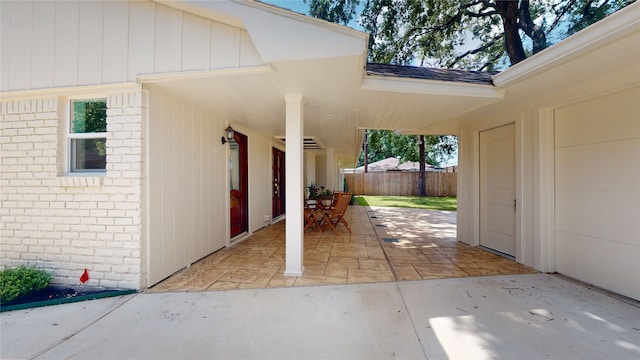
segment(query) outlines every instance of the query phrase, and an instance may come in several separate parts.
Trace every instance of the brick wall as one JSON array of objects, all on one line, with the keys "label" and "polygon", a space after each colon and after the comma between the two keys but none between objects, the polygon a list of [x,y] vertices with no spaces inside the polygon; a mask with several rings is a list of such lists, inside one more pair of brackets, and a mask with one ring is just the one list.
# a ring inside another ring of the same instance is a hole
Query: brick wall
[{"label": "brick wall", "polygon": [[32,265],[49,270],[55,275],[54,283],[79,284],[79,278],[86,267],[91,277],[87,285],[126,288],[145,288],[142,209],[143,199],[143,105],[144,101],[142,92],[107,95],[107,172],[101,176],[65,175],[66,152],[65,148],[66,110],[68,99],[55,97],[30,100],[12,100],[0,102],[0,253],[0,267]]}]

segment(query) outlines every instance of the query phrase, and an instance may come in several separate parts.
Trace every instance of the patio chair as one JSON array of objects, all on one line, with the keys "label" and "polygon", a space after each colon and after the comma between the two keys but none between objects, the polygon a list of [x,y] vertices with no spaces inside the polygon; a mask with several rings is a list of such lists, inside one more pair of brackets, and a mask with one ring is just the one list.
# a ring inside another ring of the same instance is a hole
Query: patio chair
[{"label": "patio chair", "polygon": [[305,202],[304,213],[304,218],[305,226],[303,231],[305,232],[310,226],[314,230],[323,231],[320,227],[320,223],[323,219],[322,215],[322,211],[316,204],[310,205]]},{"label": "patio chair", "polygon": [[331,209],[335,208],[336,203],[339,198],[344,192],[340,190],[334,190],[333,193],[332,202],[330,208]]},{"label": "patio chair", "polygon": [[336,228],[340,223],[344,224],[348,231],[351,232],[349,225],[344,218],[344,214],[345,214],[351,198],[351,193],[341,193],[338,198],[336,202],[335,207],[330,210],[323,211],[323,224],[325,223],[330,226],[335,233],[339,235]]}]

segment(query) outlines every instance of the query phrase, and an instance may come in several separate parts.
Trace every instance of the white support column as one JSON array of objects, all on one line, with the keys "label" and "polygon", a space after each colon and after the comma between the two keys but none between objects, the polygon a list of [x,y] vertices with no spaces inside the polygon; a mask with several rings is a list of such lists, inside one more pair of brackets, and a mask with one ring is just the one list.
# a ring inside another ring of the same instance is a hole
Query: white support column
[{"label": "white support column", "polygon": [[304,195],[303,172],[303,157],[304,153],[303,142],[304,129],[303,106],[303,98],[301,94],[285,95],[286,109],[286,130],[285,134],[286,140],[285,172],[286,184],[286,211],[287,215],[286,224],[286,265],[285,276],[301,276],[304,270],[303,261],[304,237],[303,211]]},{"label": "white support column", "polygon": [[337,172],[337,168],[335,159],[334,150],[333,148],[327,148],[326,151],[326,186],[331,190],[337,190],[341,187],[337,180],[338,176]]}]

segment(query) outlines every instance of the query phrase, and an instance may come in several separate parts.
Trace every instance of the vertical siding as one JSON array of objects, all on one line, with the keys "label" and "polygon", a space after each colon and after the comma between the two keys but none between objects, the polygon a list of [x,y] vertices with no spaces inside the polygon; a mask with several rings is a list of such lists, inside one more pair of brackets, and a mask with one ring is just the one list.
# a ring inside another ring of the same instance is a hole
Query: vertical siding
[{"label": "vertical siding", "polygon": [[84,85],[96,84],[102,82],[103,34],[103,10],[101,2],[81,2],[79,6],[79,29],[82,29],[78,34],[78,85]]},{"label": "vertical siding", "polygon": [[[151,114],[150,121],[150,126],[154,127],[157,120],[161,123],[157,124],[161,127],[160,148],[150,148],[150,156],[160,156],[161,160],[161,174],[159,179],[150,179],[150,184],[154,184],[159,180],[161,188],[161,198],[150,198],[150,208],[161,212],[161,224],[151,224],[152,228],[150,242],[152,251],[154,243],[158,240],[153,231],[157,227],[161,228],[160,241],[162,248],[161,253],[151,252],[150,257],[154,257],[160,255],[162,259],[162,275],[166,276],[181,268],[180,264],[174,256],[175,252],[174,245],[179,241],[185,241],[182,239],[176,239],[174,224],[175,198],[178,190],[174,184],[173,171],[173,153],[174,149],[173,138],[174,127],[173,110],[174,103],[164,95],[160,100],[161,104],[161,112],[158,118],[155,114]],[[150,277],[157,273],[151,269]],[[152,277],[150,283],[155,282]],[[154,97],[151,101],[157,101]],[[186,259],[180,259],[181,263]],[[187,266],[186,262],[183,266]]]},{"label": "vertical siding", "polygon": [[38,45],[32,47],[33,55],[31,66],[31,86],[39,88],[53,87],[53,77],[49,76],[54,70],[54,62],[49,60],[55,57],[55,29],[56,25],[53,17],[47,15],[55,13],[55,3],[51,2],[43,2],[33,8],[33,17],[40,20],[33,23],[34,34],[40,34]]},{"label": "vertical siding", "polygon": [[11,3],[10,17],[9,21],[11,26],[9,44],[10,48],[9,52],[10,58],[9,65],[10,67],[9,74],[2,74],[9,77],[9,83],[19,89],[24,89],[28,88],[31,80],[30,66],[32,55],[32,40],[34,36],[33,32],[32,13],[32,4],[28,2],[20,2],[18,3]]},{"label": "vertical siding", "polygon": [[200,190],[205,200],[201,208],[206,215],[204,221],[206,233],[203,239],[205,253],[209,253],[226,245],[228,237],[229,211],[228,203],[229,193],[227,182],[228,166],[226,148],[220,144],[218,134],[226,127],[220,119],[216,119],[207,113],[202,113],[201,126],[203,130],[201,138],[202,162],[197,167],[204,165],[202,182]]},{"label": "vertical siding", "polygon": [[240,38],[240,33],[239,29],[224,24],[216,23],[211,23],[210,66],[212,68],[231,68],[239,66]]},{"label": "vertical siding", "polygon": [[144,74],[152,74],[154,63],[154,47],[155,5],[149,2],[130,2],[128,7],[129,9],[129,24],[128,41],[128,72],[127,81],[134,81],[137,75]]},{"label": "vertical siding", "polygon": [[271,185],[272,173],[271,145],[270,141],[260,136],[250,134],[248,146],[249,155],[248,159],[249,165],[249,231],[253,232],[267,225],[265,221],[265,215],[272,216],[272,189]]},{"label": "vertical siding", "polygon": [[162,257],[163,251],[162,240],[164,229],[161,227],[163,222],[163,212],[159,207],[163,194],[162,171],[162,163],[163,159],[161,155],[162,147],[162,122],[161,124],[162,102],[160,96],[149,96],[148,121],[148,140],[147,144],[148,148],[148,176],[149,176],[147,193],[149,206],[147,216],[149,223],[148,245],[149,286],[162,279],[164,258]]},{"label": "vertical siding", "polygon": [[153,284],[214,251],[226,245],[226,198],[225,181],[226,167],[224,147],[215,138],[215,134],[224,129],[224,123],[199,109],[192,104],[156,89],[150,89],[149,127],[149,204],[150,234],[149,238],[150,256],[150,284]]},{"label": "vertical siding", "polygon": [[[55,33],[55,52],[53,61],[55,65],[53,73],[47,74],[47,77],[53,78],[53,82],[55,87],[69,86],[73,86],[77,84],[78,53],[79,19],[79,7],[77,2],[60,2],[56,3],[55,14],[55,22],[56,26]],[[8,90],[12,90],[16,89],[16,85],[12,82]],[[28,38],[22,33],[22,41],[28,41]],[[42,34],[37,34],[33,38],[38,40]],[[10,71],[14,72],[13,67]]]},{"label": "vertical siding", "polygon": [[11,12],[8,11],[8,5],[5,4],[6,8],[2,7],[2,3],[0,3],[0,89],[9,89],[9,75],[10,73],[11,47],[9,46],[11,39]]},{"label": "vertical siding", "polygon": [[640,108],[638,104],[640,88],[635,88],[576,104],[556,110],[555,117],[556,146],[555,150],[556,182],[556,251],[558,272],[620,293],[640,300],[640,236],[640,161]]},{"label": "vertical siding", "polygon": [[103,40],[102,83],[113,83],[127,79],[127,65],[129,40],[128,36],[129,30],[129,7],[127,3],[122,1],[109,1],[104,3]]},{"label": "vertical siding", "polygon": [[24,1],[0,1],[2,39],[0,52],[1,56],[0,91],[24,90],[54,87],[66,87],[135,81],[138,76],[142,75],[256,66],[263,63],[251,39],[245,30],[217,22],[149,1],[56,1],[46,2]]},{"label": "vertical siding", "polygon": [[193,179],[199,170],[196,163],[192,162],[195,153],[193,140],[194,120],[194,107],[183,104],[182,109],[183,117],[183,131],[181,135],[181,144],[176,145],[184,150],[178,154],[180,164],[182,168],[176,170],[176,173],[181,173],[183,177],[182,181],[185,187],[185,190],[181,199],[182,200],[180,216],[177,220],[178,226],[182,228],[182,238],[192,240],[185,242],[184,251],[185,257],[190,258],[197,258],[198,239],[194,238],[194,228],[197,224],[193,221],[194,217],[188,208],[192,205],[194,200],[193,195],[194,182]]},{"label": "vertical siding", "polygon": [[209,58],[210,54],[209,50],[210,38],[210,22],[203,18],[188,14],[184,14],[184,18],[182,32],[182,57],[181,62],[183,71],[187,71],[205,69],[209,67]]},{"label": "vertical siding", "polygon": [[156,6],[155,19],[156,23],[155,30],[155,56],[154,73],[162,73],[175,71],[181,69],[181,53],[180,55],[181,44],[182,12],[174,9],[162,6]]}]

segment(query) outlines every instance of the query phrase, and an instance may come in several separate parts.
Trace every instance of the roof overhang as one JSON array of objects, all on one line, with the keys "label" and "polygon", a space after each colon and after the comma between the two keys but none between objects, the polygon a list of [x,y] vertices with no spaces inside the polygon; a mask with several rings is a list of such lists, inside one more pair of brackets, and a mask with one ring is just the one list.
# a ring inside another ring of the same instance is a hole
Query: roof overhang
[{"label": "roof overhang", "polygon": [[432,95],[441,96],[467,97],[496,99],[501,99],[504,95],[504,90],[490,85],[480,85],[457,82],[452,82],[431,80],[395,78],[375,76],[366,76],[362,83],[361,90],[393,92],[412,94]]},{"label": "roof overhang", "polygon": [[416,131],[438,120],[448,119],[501,99],[504,92],[489,84],[478,84],[402,77],[369,75],[366,69],[367,34],[321,20],[308,17],[262,3],[250,1],[158,1],[166,5],[246,29],[264,65],[247,68],[141,76],[138,81],[147,87],[158,87],[184,98],[240,127],[251,128],[277,141],[285,134],[285,105],[284,98],[286,94],[302,94],[304,99],[304,137],[316,139],[324,148],[330,148],[340,164],[347,167],[356,163],[361,147],[364,130],[368,128]]},{"label": "roof overhang", "polygon": [[341,164],[347,166],[356,162],[362,142],[363,129],[391,129],[406,134],[456,134],[463,123],[477,115],[505,107],[518,108],[523,102],[548,104],[554,101],[567,101],[589,91],[607,91],[611,88],[637,83],[640,66],[638,26],[640,5],[636,3],[558,44],[494,76],[487,84],[368,74],[366,68],[367,35],[351,29],[257,2],[233,1],[194,1],[162,2],[168,5],[234,22],[246,28],[260,55],[265,61],[264,66],[240,70],[220,70],[197,74],[189,73],[158,75],[141,79],[141,83],[165,88],[234,123],[256,130],[273,139],[284,136],[285,94],[302,94],[304,99],[304,136],[316,139],[327,148],[331,148]]}]

